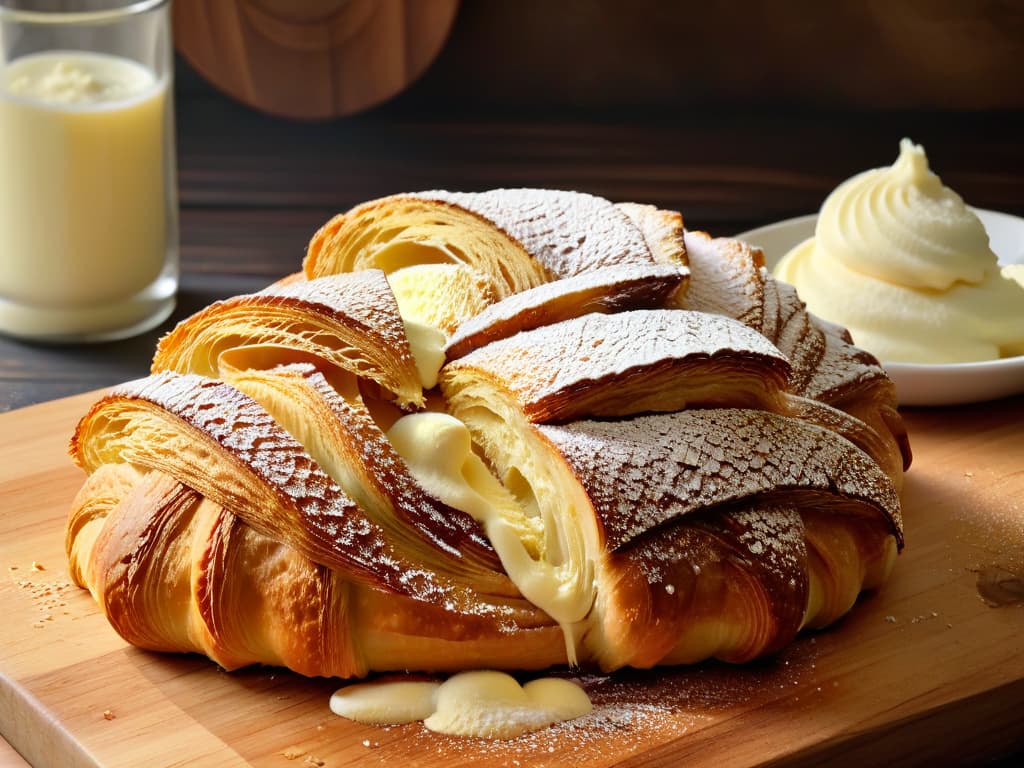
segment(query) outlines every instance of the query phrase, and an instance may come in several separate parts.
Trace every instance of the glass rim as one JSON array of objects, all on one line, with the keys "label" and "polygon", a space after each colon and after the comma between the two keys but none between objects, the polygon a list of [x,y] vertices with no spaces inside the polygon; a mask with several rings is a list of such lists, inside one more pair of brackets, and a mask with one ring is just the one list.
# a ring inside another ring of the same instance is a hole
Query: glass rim
[{"label": "glass rim", "polygon": [[114,8],[83,11],[42,11],[15,9],[6,4],[5,0],[0,0],[0,22],[19,22],[44,25],[69,25],[102,23],[146,13],[169,3],[170,0],[137,0]]}]

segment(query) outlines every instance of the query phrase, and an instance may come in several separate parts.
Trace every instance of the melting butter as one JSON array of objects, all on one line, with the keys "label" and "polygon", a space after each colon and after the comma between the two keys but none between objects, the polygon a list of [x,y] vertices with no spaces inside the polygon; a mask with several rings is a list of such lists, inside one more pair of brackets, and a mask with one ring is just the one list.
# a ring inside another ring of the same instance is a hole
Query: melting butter
[{"label": "melting butter", "polygon": [[459,673],[444,682],[385,681],[356,684],[340,689],[331,697],[330,706],[335,714],[367,724],[400,724],[423,720],[427,729],[450,735],[491,739],[509,739],[564,721],[580,717],[592,711],[592,703],[584,690],[574,682],[559,678],[540,678],[521,685],[511,676],[502,672],[484,670]]},{"label": "melting butter", "polygon": [[440,370],[445,361],[445,346],[448,339],[443,332],[433,326],[411,319],[406,319],[403,314],[403,321],[411,352],[415,362],[421,385],[425,390],[429,390],[437,385]]},{"label": "melting butter", "polygon": [[402,724],[425,719],[435,711],[434,699],[441,684],[435,681],[384,681],[354,684],[340,689],[330,697],[330,708],[335,714],[364,724],[383,725]]},{"label": "melting butter", "polygon": [[542,518],[525,513],[509,490],[490,472],[480,457],[474,453],[469,429],[459,420],[449,414],[428,412],[407,415],[398,420],[387,433],[389,440],[406,462],[412,475],[423,488],[446,504],[468,514],[481,523],[511,580],[528,600],[546,612],[560,624],[566,639],[567,657],[570,664],[576,663],[575,624],[583,618],[590,607],[591,591],[580,587],[581,582],[571,562],[550,562],[543,557],[544,535]]},{"label": "melting butter", "polygon": [[476,274],[462,265],[446,263],[429,263],[404,267],[388,274],[388,280],[404,323],[407,336],[423,387],[428,390],[436,386],[440,369],[445,362],[445,350],[449,331],[464,315],[473,316],[489,303],[481,296],[472,294],[478,289],[469,275]]},{"label": "melting butter", "polygon": [[451,735],[496,739],[509,739],[566,720],[577,718],[592,711],[592,704],[583,689],[571,681],[557,678],[545,678],[532,681],[522,686],[508,674],[494,671],[473,671],[457,674],[441,685],[437,692],[436,711],[423,722],[431,730]]}]

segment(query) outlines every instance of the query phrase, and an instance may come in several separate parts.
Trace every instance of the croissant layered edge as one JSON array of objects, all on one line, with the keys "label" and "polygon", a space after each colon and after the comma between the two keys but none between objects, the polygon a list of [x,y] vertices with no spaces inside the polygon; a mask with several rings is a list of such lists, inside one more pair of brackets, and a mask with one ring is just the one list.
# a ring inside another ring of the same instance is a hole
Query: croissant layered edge
[{"label": "croissant layered edge", "polygon": [[[372,201],[330,221],[311,241],[303,273],[255,295],[222,301],[184,322],[160,343],[151,378],[125,385],[94,406],[72,437],[72,456],[90,475],[69,519],[68,549],[75,581],[90,588],[120,634],[144,648],[202,651],[229,669],[252,663],[281,664],[307,675],[356,676],[383,669],[540,668],[572,660],[609,669],[720,658],[740,662],[780,649],[804,626],[824,626],[847,612],[861,590],[883,582],[903,541],[896,490],[911,454],[885,373],[765,275],[759,252],[739,243],[685,231],[678,213],[552,191],[498,190],[474,194],[431,192]],[[401,292],[392,293],[384,274],[440,258],[467,268],[489,270],[490,303],[447,336],[440,400],[427,398],[427,410],[445,407],[466,423],[480,453],[520,505],[556,491],[567,495],[570,517],[550,508],[552,584],[583,585],[562,616],[508,578],[479,522],[420,487],[384,434],[389,426],[423,405]],[[723,457],[714,452],[698,467],[671,449],[693,450],[695,429],[727,439],[753,424],[780,436],[771,447],[783,456],[793,441],[819,447],[791,461],[807,470],[794,480],[765,460],[744,486],[726,493]],[[675,325],[690,317],[690,339],[671,336],[650,362],[628,369],[629,347],[660,312]],[[559,359],[588,333],[603,340],[621,335],[623,347],[559,382]],[[608,485],[622,475],[661,491],[643,502],[654,513],[640,524]],[[274,562],[261,578],[224,565],[241,555],[231,547],[250,553],[245,562]],[[158,538],[170,576],[157,578],[144,561]],[[258,638],[235,622],[250,609],[270,627]],[[720,490],[686,504],[701,472]],[[625,452],[615,423],[647,431]],[[723,302],[693,284],[717,284],[739,296]],[[679,487],[658,486],[656,474],[675,465]],[[154,606],[171,593],[179,614],[161,617]],[[315,414],[318,449],[301,414]],[[642,458],[667,450],[659,470]],[[538,388],[526,368],[552,385]],[[448,246],[436,238],[454,230]]]}]

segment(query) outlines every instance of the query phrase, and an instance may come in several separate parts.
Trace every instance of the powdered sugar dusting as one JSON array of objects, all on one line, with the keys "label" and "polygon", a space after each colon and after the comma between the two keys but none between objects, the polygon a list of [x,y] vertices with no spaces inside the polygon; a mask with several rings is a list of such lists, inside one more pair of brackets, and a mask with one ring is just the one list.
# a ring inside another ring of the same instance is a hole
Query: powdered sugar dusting
[{"label": "powdered sugar dusting", "polygon": [[774,294],[778,312],[776,329],[777,333],[773,336],[769,336],[789,359],[792,366],[790,388],[793,393],[803,392],[817,369],[825,352],[825,341],[823,333],[813,325],[810,315],[804,310],[804,305],[793,287],[768,277],[765,284],[765,295]]},{"label": "powdered sugar dusting", "polygon": [[396,301],[382,270],[370,269],[284,284],[274,284],[252,295],[292,299],[319,307],[323,310],[343,318],[348,322],[357,322],[368,328],[373,328],[390,342],[401,344],[404,333]]},{"label": "powdered sugar dusting", "polygon": [[821,360],[807,383],[805,390],[800,395],[830,403],[848,394],[854,388],[868,385],[881,379],[888,379],[883,369],[871,354],[852,345],[846,337],[845,332],[821,321],[812,315],[812,322],[823,331],[825,346]]},{"label": "powdered sugar dusting", "polygon": [[[775,651],[792,641],[801,627],[809,592],[807,550],[803,520],[797,507],[767,497],[749,498],[668,521],[664,525],[633,540],[610,556],[604,581],[614,583],[619,577],[641,573],[648,584],[648,594],[632,592],[627,603],[611,595],[606,604],[627,613],[635,602],[652,606],[632,619],[633,637],[662,637],[661,656],[644,656],[644,664],[661,663],[677,644],[687,648],[702,617],[712,617],[719,630],[716,643],[702,648],[710,656],[738,661]],[[735,583],[740,572],[745,586],[730,597],[723,596],[721,584]],[[629,639],[619,641],[624,662],[629,659]]]},{"label": "powdered sugar dusting", "polygon": [[682,215],[678,212],[661,209],[655,206],[633,203],[615,203],[616,207],[628,216],[642,232],[656,260],[664,263],[687,264],[687,257],[684,240],[684,228]]},{"label": "powdered sugar dusting", "polygon": [[[694,275],[683,305],[694,310],[618,311],[647,301],[651,274],[667,286],[684,273],[658,266],[657,240],[675,236],[675,220],[651,218],[646,237],[642,217],[654,217],[657,209],[631,210],[635,220],[604,198],[550,190],[496,190],[477,194],[426,192],[416,196],[461,207],[517,240],[548,273],[567,280],[517,295],[464,326],[469,334],[529,330],[482,347],[448,367],[476,367],[510,388],[527,410],[598,388],[621,391],[623,378],[666,372],[665,385],[686,376],[686,364],[731,356],[780,384],[793,366],[792,390],[831,402],[885,376],[873,357],[853,347],[847,334],[809,316],[793,289],[766,276],[760,253],[737,241],[685,233]],[[806,555],[798,499],[853,501],[885,517],[900,536],[899,501],[887,477],[867,455],[828,429],[766,412],[722,408],[539,428],[572,465],[594,503],[611,555],[634,563],[657,594],[681,601],[690,585],[724,561],[754,571],[767,596],[771,621],[792,623],[802,608]],[[477,531],[421,491],[367,412],[341,397],[313,367],[306,367],[310,380],[355,436],[352,458],[396,505],[402,523],[390,528],[365,515],[303,449],[253,400],[227,385],[193,376],[159,375],[123,386],[113,397],[147,400],[214,439],[252,481],[256,503],[236,500],[240,518],[341,574],[443,607],[463,634],[522,629],[516,622],[533,608],[524,601],[492,599],[481,584],[452,583],[440,558],[423,557],[433,547],[456,559],[475,546],[478,554],[492,552]],[[303,281],[298,279],[213,305],[174,331],[198,346],[200,333],[219,342],[218,312],[239,312],[262,344],[324,343],[322,348],[352,356],[358,374],[390,360],[415,383],[415,367],[394,297],[382,272],[373,270]],[[643,698],[674,673],[660,671],[657,685],[620,687],[629,677],[589,679],[594,714],[511,743],[512,763],[535,764],[538,751],[561,763],[580,754],[576,747],[614,734],[617,745],[676,739],[706,718],[707,697]],[[689,548],[683,533],[700,525],[719,548]],[[401,526],[415,530],[428,547],[402,549]],[[595,295],[613,315],[581,314]],[[706,710],[696,715],[691,706],[698,698]],[[336,323],[321,331],[320,317]],[[466,615],[486,617],[474,625]],[[439,745],[432,735],[423,748]]]},{"label": "powdered sugar dusting", "polygon": [[[481,740],[441,736],[418,726],[408,726],[402,742],[415,753],[434,753],[448,760],[465,761],[484,759],[503,765],[530,768],[537,766],[592,765],[596,759],[614,754],[619,761],[633,754],[640,754],[656,744],[674,740],[713,719],[696,707],[690,707],[684,695],[676,697],[669,690],[664,697],[657,697],[640,686],[621,679],[596,677],[575,678],[587,692],[595,706],[589,714],[511,739],[499,740]],[[396,758],[389,750],[380,750],[382,763]]]},{"label": "powdered sugar dusting", "polygon": [[770,277],[766,269],[761,269],[761,280],[763,287],[763,304],[762,321],[759,331],[769,339],[777,339],[781,321],[780,317],[781,312],[780,286],[782,284]]},{"label": "powdered sugar dusting", "polygon": [[711,409],[642,416],[616,422],[582,421],[562,426],[544,425],[537,428],[552,441],[571,464],[586,489],[603,524],[609,549],[620,547],[655,526],[694,511],[780,489],[798,489],[825,492],[869,503],[899,529],[899,499],[891,483],[875,462],[848,441],[823,428],[769,412],[735,409]]},{"label": "powdered sugar dusting", "polygon": [[227,506],[260,532],[291,545],[314,561],[417,599],[448,606],[452,610],[510,615],[513,611],[504,606],[492,606],[458,589],[430,570],[419,568],[398,553],[375,522],[370,521],[291,436],[281,429],[256,401],[225,383],[196,376],[166,372],[122,385],[110,397],[146,400],[171,413],[215,440],[266,488],[260,499],[276,498],[274,508],[265,508],[258,499],[237,499]]},{"label": "powdered sugar dusting", "polygon": [[802,569],[805,561],[804,528],[799,512],[794,509],[780,506],[773,507],[763,506],[755,508],[738,510],[730,515],[740,531],[737,539],[758,562],[778,574],[786,574]]},{"label": "powdered sugar dusting", "polygon": [[764,313],[763,274],[755,260],[753,251],[743,242],[726,238],[711,238],[707,233],[696,231],[685,231],[684,239],[691,275],[689,287],[681,303],[684,308],[731,317],[757,330],[762,328]]},{"label": "powdered sugar dusting", "polygon": [[[176,416],[215,440],[270,489],[288,514],[304,519],[306,532],[315,537],[327,533],[332,552],[318,551],[320,557],[342,558],[338,565],[351,567],[349,551],[358,549],[357,562],[361,569],[372,568],[380,559],[386,546],[375,527],[315,463],[298,442],[280,428],[256,401],[227,384],[193,375],[183,375],[166,372],[123,385],[113,391],[112,396],[135,398],[148,401]],[[267,532],[269,515],[239,509],[239,513],[257,529]],[[304,542],[300,549],[308,551],[311,544]],[[323,550],[323,542],[316,549]]]},{"label": "powdered sugar dusting", "polygon": [[604,268],[573,277],[557,280],[515,294],[487,307],[479,314],[463,323],[450,341],[446,351],[449,359],[458,358],[475,348],[521,331],[526,331],[596,311],[617,312],[628,309],[663,306],[682,283],[688,273],[685,267],[670,265],[631,265],[622,267]]},{"label": "powdered sugar dusting", "polygon": [[791,286],[774,280],[758,263],[753,249],[740,241],[729,238],[712,238],[705,233],[686,231],[685,240],[691,273],[689,288],[682,302],[683,307],[723,315],[737,319],[762,333],[788,357],[792,365],[791,392],[830,403],[858,386],[887,378],[883,369],[870,354],[854,346],[845,330],[825,323],[807,313],[795,290]]},{"label": "powdered sugar dusting", "polygon": [[484,217],[518,241],[536,260],[557,277],[568,277],[603,267],[631,264],[654,264],[655,260],[641,232],[627,216],[607,200],[584,193],[544,189],[497,189],[479,193],[432,191],[419,193],[415,196],[452,203]]},{"label": "powdered sugar dusting", "polygon": [[[730,318],[680,310],[637,310],[609,315],[590,314],[500,340],[479,349],[445,367],[443,378],[455,377],[462,368],[484,371],[511,390],[531,420],[561,420],[580,414],[571,395],[585,388],[590,399],[601,401],[594,388],[605,386],[604,395],[610,398],[624,389],[624,379],[655,371],[667,389],[674,385],[685,386],[685,366],[727,356],[741,356],[746,367],[758,363],[764,372],[772,371],[781,380],[789,370],[785,357],[761,335]],[[566,410],[556,411],[556,403]],[[647,390],[656,388],[648,381]]]},{"label": "powdered sugar dusting", "polygon": [[[183,321],[160,341],[154,361],[154,371],[167,369],[217,376],[217,356],[231,347],[254,345],[289,347],[315,354],[365,377],[373,379],[405,400],[416,402],[420,399],[419,377],[395,298],[383,273],[379,269],[275,284],[257,293],[241,295],[214,303]],[[244,323],[238,324],[239,315],[247,317]]]}]

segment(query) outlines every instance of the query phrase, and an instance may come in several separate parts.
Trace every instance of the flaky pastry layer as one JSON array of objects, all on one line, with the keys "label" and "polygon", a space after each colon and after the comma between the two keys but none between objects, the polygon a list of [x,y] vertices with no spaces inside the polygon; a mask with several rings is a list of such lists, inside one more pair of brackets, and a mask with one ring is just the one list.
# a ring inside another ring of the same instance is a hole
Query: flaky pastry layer
[{"label": "flaky pastry layer", "polygon": [[229,670],[255,663],[286,666],[304,675],[351,677],[384,670],[538,669],[567,662],[609,670],[720,659],[741,663],[784,648],[802,628],[826,626],[850,610],[861,591],[883,584],[904,541],[897,494],[911,455],[891,383],[875,360],[853,346],[844,331],[808,315],[794,289],[767,276],[761,253],[741,242],[685,230],[680,213],[554,190],[495,190],[481,193],[428,192],[398,195],[362,204],[326,223],[310,242],[302,270],[255,294],[221,301],[182,322],[159,343],[151,377],[120,386],[85,414],[71,442],[72,458],[89,474],[69,515],[66,541],[72,578],[90,591],[117,631],[130,643],[154,650],[203,653]]}]

